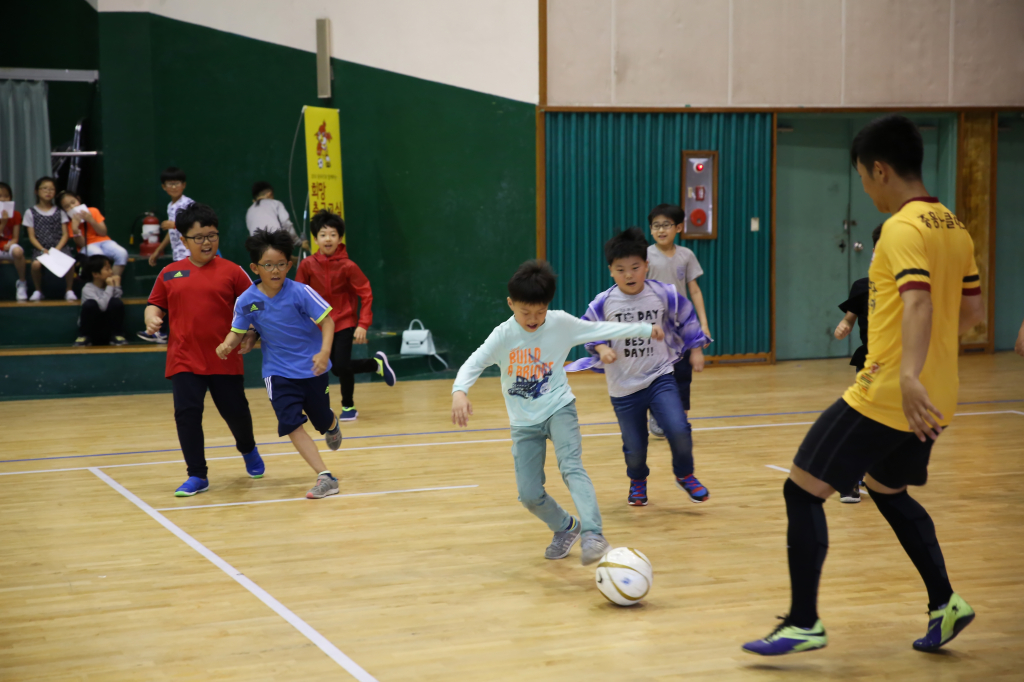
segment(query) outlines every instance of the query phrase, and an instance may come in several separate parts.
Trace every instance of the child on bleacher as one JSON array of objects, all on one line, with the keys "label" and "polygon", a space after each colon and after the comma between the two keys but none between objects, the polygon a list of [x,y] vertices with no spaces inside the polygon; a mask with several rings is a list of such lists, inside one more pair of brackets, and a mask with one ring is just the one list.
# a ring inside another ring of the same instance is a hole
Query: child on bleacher
[{"label": "child on bleacher", "polygon": [[[22,219],[21,213],[15,210],[9,215],[7,210],[0,211],[0,261],[10,260],[14,262],[18,277],[16,288],[16,300],[20,302],[28,300],[26,276],[25,272],[26,262],[24,250],[19,244],[20,230]],[[0,202],[13,202],[13,189],[6,183],[0,181]]]},{"label": "child on bleacher", "polygon": [[264,229],[270,232],[281,230],[288,232],[296,245],[301,245],[304,250],[309,251],[308,242],[302,240],[297,234],[283,203],[274,198],[274,191],[270,183],[263,181],[258,181],[252,185],[253,204],[248,209],[246,215],[246,224],[250,235],[254,235],[257,229]]},{"label": "child on bleacher", "polygon": [[[42,177],[35,183],[35,193],[37,197],[37,204],[29,209],[23,217],[23,224],[27,227],[30,240],[34,248],[31,270],[35,290],[28,300],[39,301],[43,299],[42,286],[42,263],[37,259],[52,248],[74,257],[74,253],[69,244],[70,235],[67,229],[68,217],[55,203],[56,187],[54,179],[49,177]],[[74,277],[74,267],[65,276],[66,288],[65,301],[78,301],[72,289]]]},{"label": "child on bleacher", "polygon": [[[296,281],[308,285],[331,304],[335,330],[331,354],[332,371],[339,379],[342,397],[341,421],[355,421],[359,415],[354,405],[354,375],[359,373],[376,374],[383,377],[388,387],[396,384],[396,376],[383,352],[378,351],[373,358],[351,360],[352,344],[367,344],[366,332],[372,321],[372,292],[369,281],[358,266],[349,259],[346,247],[341,240],[345,232],[344,220],[340,216],[322,209],[311,219],[311,230],[316,237],[319,251],[301,262],[295,277]],[[357,302],[361,302],[357,321]]]},{"label": "child on bleacher", "polygon": [[170,196],[171,200],[167,207],[168,219],[161,223],[161,228],[167,232],[165,238],[149,258],[149,264],[155,267],[158,257],[162,254],[168,243],[171,245],[173,262],[189,257],[189,250],[182,240],[182,235],[176,227],[176,218],[177,212],[186,208],[195,202],[184,194],[187,182],[187,177],[184,171],[176,167],[169,167],[162,172],[160,178],[162,189]]},{"label": "child on bleacher", "polygon": [[265,468],[255,443],[251,416],[244,388],[244,370],[242,358],[237,353],[223,361],[214,351],[229,329],[235,302],[251,285],[251,279],[239,266],[216,256],[219,239],[218,218],[210,206],[195,204],[176,214],[176,224],[189,250],[189,257],[165,266],[157,277],[145,311],[145,323],[150,334],[159,330],[166,314],[174,319],[168,344],[165,376],[172,381],[176,426],[189,477],[175,492],[176,496],[191,496],[209,489],[208,471],[204,448],[203,415],[206,392],[210,392],[215,406],[234,436],[237,450],[242,453],[247,473],[253,478],[262,478]]},{"label": "child on bleacher", "polygon": [[121,278],[114,272],[109,258],[101,254],[88,257],[83,268],[82,275],[91,279],[82,289],[82,302],[79,322],[80,334],[72,346],[108,345],[119,346],[128,344],[122,332],[125,309],[122,299]]},{"label": "child on bleacher", "polygon": [[96,208],[82,204],[79,197],[73,193],[65,191],[58,194],[58,203],[70,219],[70,231],[76,245],[86,256],[104,255],[112,262],[112,273],[120,278],[127,264],[128,252],[109,237],[104,215]]}]

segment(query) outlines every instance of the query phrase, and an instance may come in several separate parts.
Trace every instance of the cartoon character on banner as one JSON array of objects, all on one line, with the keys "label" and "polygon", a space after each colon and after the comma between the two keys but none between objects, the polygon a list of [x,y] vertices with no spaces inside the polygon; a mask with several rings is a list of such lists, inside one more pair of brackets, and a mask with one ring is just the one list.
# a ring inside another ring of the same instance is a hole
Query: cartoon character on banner
[{"label": "cartoon character on banner", "polygon": [[331,134],[327,131],[326,122],[322,122],[315,134],[317,142],[316,150],[318,167],[322,169],[326,167],[330,169],[331,162],[328,150],[328,142],[333,139]]}]

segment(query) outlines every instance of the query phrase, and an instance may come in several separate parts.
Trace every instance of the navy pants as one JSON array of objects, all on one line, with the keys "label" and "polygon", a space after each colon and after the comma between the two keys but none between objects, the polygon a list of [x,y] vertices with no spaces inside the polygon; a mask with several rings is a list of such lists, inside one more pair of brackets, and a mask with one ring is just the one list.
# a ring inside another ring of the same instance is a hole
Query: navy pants
[{"label": "navy pants", "polygon": [[674,375],[678,390],[684,410],[690,411],[690,390],[693,374],[693,370],[690,361],[691,350],[687,350],[679,361],[674,364]]},{"label": "navy pants", "polygon": [[647,465],[648,438],[647,415],[648,409],[663,430],[671,450],[674,475],[679,478],[692,474],[694,470],[691,427],[687,419],[674,374],[666,374],[655,379],[648,387],[627,396],[610,398],[621,429],[627,474],[632,479],[647,479],[650,470]]}]

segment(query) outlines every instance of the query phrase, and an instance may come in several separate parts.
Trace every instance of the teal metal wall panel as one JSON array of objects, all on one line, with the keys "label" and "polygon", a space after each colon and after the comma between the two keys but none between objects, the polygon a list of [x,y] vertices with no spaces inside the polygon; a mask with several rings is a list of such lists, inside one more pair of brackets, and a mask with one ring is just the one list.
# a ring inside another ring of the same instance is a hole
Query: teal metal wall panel
[{"label": "teal metal wall panel", "polygon": [[[707,352],[717,355],[770,352],[770,331],[771,155],[772,115],[763,113],[546,113],[547,258],[559,275],[558,292],[552,307],[581,315],[595,295],[613,284],[603,257],[603,244],[616,230],[636,224],[649,232],[646,217],[651,208],[662,203],[681,203],[681,152],[686,149],[719,151],[717,240],[686,240],[683,244],[694,251],[706,273],[698,280],[704,295],[711,332],[715,342]],[[760,218],[760,232],[749,231],[752,217]]]}]

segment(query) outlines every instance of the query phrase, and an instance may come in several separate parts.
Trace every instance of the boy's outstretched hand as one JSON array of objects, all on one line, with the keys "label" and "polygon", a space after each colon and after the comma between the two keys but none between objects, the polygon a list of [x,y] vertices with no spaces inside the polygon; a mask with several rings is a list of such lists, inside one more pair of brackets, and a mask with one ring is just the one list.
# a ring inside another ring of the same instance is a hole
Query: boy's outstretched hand
[{"label": "boy's outstretched hand", "polygon": [[226,360],[234,348],[226,342],[221,344],[216,348],[216,353],[221,360]]},{"label": "boy's outstretched hand", "polygon": [[650,338],[656,341],[660,341],[664,340],[665,336],[664,332],[660,325],[656,324],[653,324]]},{"label": "boy's outstretched hand", "polygon": [[238,350],[239,355],[244,355],[248,353],[253,349],[258,338],[256,332],[252,329],[247,331],[240,344]]},{"label": "boy's outstretched hand", "polygon": [[468,423],[468,419],[473,413],[472,406],[466,394],[461,391],[457,391],[453,393],[452,410],[452,423],[458,426],[465,427]]},{"label": "boy's outstretched hand", "polygon": [[693,371],[700,372],[704,369],[705,361],[703,352],[701,348],[693,348],[690,352],[690,363]]},{"label": "boy's outstretched hand", "polygon": [[834,336],[837,340],[841,340],[847,337],[850,333],[852,329],[851,325],[844,319],[838,324],[838,325],[834,332]]},{"label": "boy's outstretched hand", "polygon": [[326,351],[322,351],[313,356],[313,373],[317,376],[322,375],[327,370],[327,366],[330,358],[330,350]]}]

